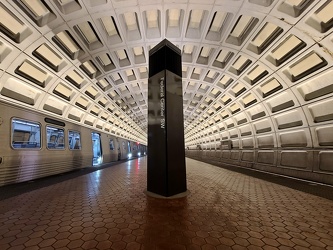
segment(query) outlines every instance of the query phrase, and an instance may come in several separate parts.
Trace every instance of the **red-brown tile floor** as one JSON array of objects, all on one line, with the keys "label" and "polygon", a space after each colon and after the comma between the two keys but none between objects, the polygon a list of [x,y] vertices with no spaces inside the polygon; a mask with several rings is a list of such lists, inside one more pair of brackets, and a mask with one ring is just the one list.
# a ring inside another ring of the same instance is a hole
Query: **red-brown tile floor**
[{"label": "red-brown tile floor", "polygon": [[333,249],[333,201],[245,175],[193,160],[187,159],[187,183],[190,194],[185,198],[170,200],[147,197],[143,192],[146,187],[146,157],[127,162],[4,200],[0,202],[0,249],[127,249],[131,250],[138,249],[292,249]]}]

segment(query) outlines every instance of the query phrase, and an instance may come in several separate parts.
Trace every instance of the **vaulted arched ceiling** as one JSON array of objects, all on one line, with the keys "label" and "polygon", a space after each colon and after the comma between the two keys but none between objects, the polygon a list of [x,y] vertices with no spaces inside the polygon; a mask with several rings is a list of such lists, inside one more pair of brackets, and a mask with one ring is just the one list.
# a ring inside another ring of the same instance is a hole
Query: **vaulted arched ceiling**
[{"label": "vaulted arched ceiling", "polygon": [[149,50],[162,40],[166,38],[179,47],[182,53],[185,137],[186,145],[191,146],[240,137],[244,138],[256,136],[264,143],[271,143],[270,135],[282,132],[286,135],[298,135],[306,145],[320,146],[320,135],[315,131],[329,127],[333,118],[332,50],[333,1],[327,0],[172,0],[1,0],[0,9],[1,30],[0,47],[0,100],[22,105],[46,114],[51,114],[61,118],[126,138],[146,143],[147,131],[147,106],[148,56]]}]

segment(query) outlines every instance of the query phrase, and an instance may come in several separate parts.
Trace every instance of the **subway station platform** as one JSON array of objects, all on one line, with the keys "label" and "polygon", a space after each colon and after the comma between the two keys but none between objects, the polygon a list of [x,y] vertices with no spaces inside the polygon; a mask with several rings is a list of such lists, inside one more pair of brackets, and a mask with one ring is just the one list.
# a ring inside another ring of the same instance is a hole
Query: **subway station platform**
[{"label": "subway station platform", "polygon": [[[176,199],[161,199],[145,196],[147,158],[139,158],[95,171],[65,179],[61,176],[58,182],[49,180],[49,185],[38,185],[39,181],[1,188],[0,192],[14,192],[12,196],[7,196],[0,201],[0,250],[15,249],[126,249],[130,250],[141,249],[155,250],[160,249],[277,249],[333,249],[333,187],[326,186],[240,169],[234,171],[187,159],[187,184],[189,192],[187,197]],[[29,190],[29,186],[39,186]],[[13,191],[19,189],[21,194]]]}]

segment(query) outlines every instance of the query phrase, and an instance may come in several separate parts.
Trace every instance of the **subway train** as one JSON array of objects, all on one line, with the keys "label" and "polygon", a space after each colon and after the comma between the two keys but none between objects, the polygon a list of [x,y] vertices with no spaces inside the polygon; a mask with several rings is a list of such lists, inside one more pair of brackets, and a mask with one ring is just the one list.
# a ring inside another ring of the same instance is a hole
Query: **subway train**
[{"label": "subway train", "polygon": [[218,166],[224,167],[228,166],[245,168],[249,169],[278,175],[282,175],[286,177],[307,181],[312,185],[323,184],[333,185],[332,173],[330,170],[332,167],[331,162],[332,160],[331,155],[332,151],[328,150],[301,148],[286,149],[282,147],[278,147],[273,145],[269,148],[265,148],[261,147],[257,148],[247,146],[244,142],[240,143],[238,139],[230,140],[222,140],[218,139],[216,144],[213,142],[201,145],[186,147],[185,153],[186,157]]},{"label": "subway train", "polygon": [[95,166],[105,163],[145,156],[146,154],[146,146],[141,144],[98,131],[84,126],[65,121],[24,108],[9,104],[0,102],[0,110],[5,112],[0,112],[0,186],[33,180],[39,178],[62,173],[69,171],[86,167]]}]

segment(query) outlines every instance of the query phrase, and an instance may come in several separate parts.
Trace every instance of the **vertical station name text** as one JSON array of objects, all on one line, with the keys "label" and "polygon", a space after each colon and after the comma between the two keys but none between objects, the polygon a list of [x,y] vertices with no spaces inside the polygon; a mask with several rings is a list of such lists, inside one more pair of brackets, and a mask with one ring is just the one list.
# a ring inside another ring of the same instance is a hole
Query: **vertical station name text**
[{"label": "vertical station name text", "polygon": [[160,79],[160,112],[160,121],[161,129],[165,129],[165,98],[164,81],[164,77]]}]

